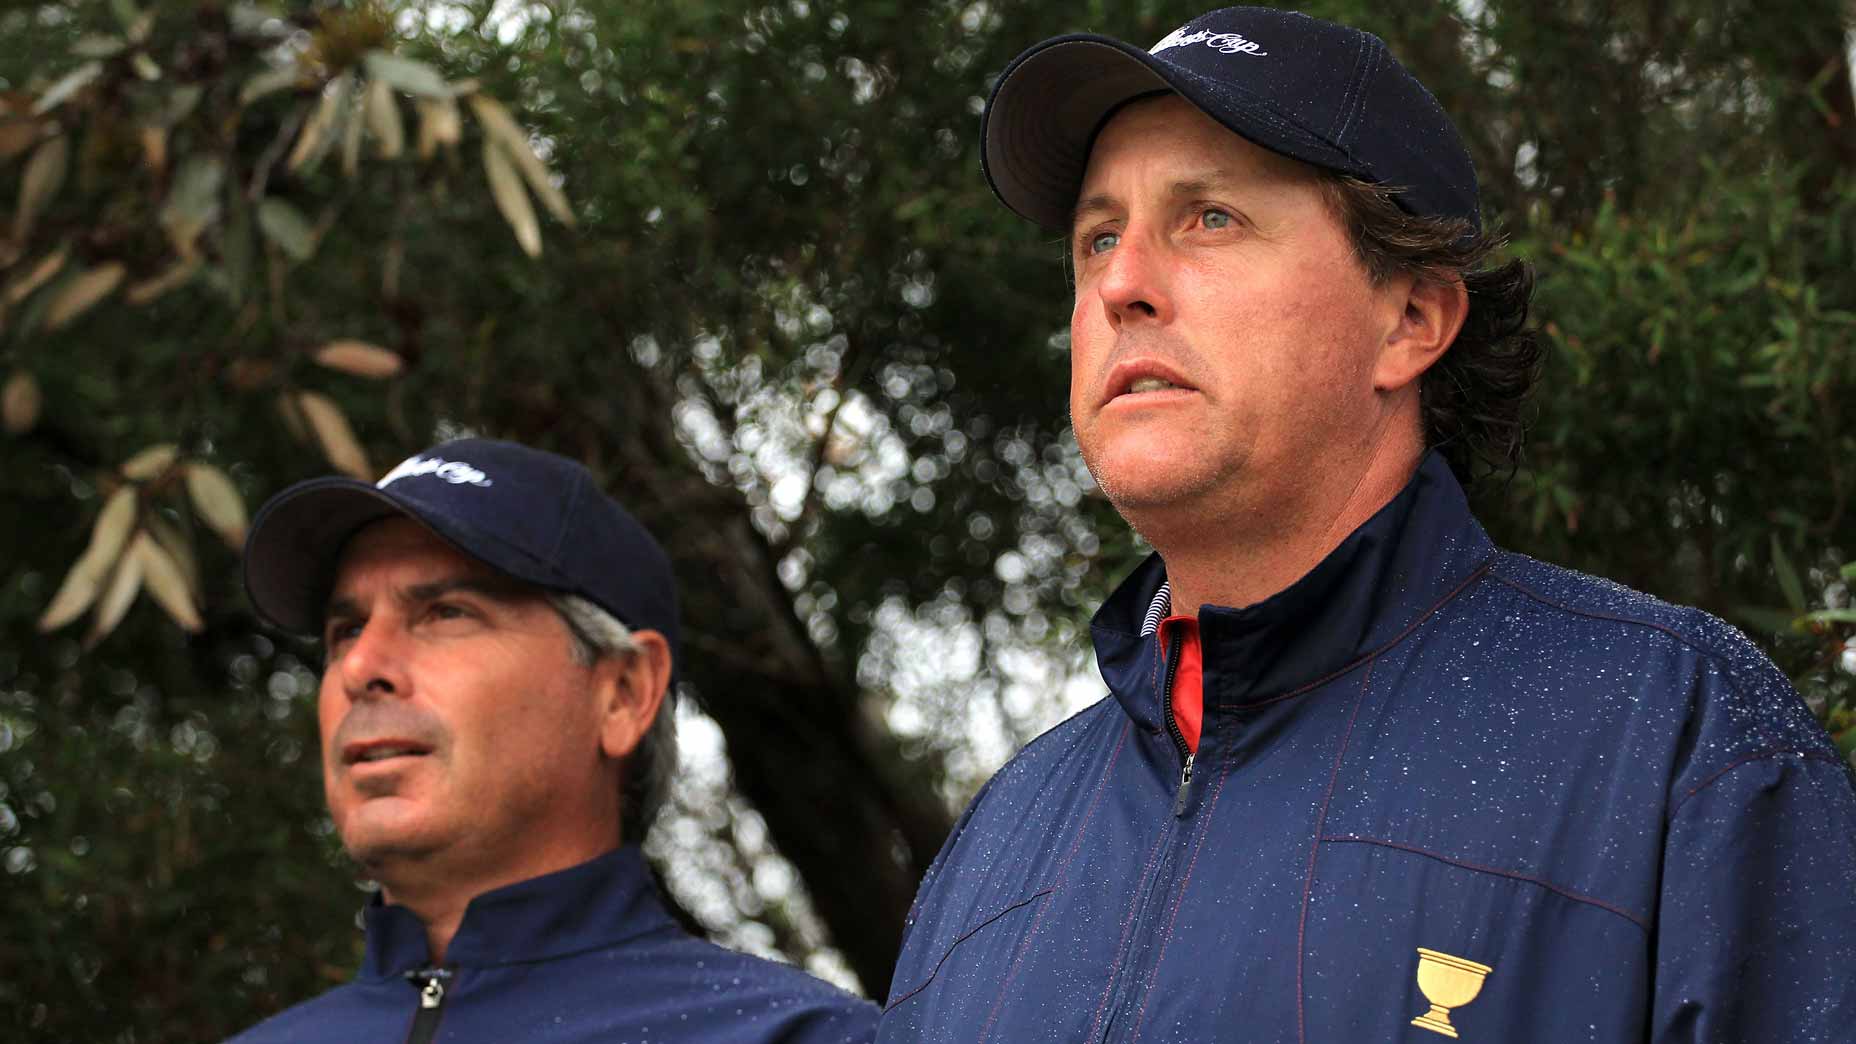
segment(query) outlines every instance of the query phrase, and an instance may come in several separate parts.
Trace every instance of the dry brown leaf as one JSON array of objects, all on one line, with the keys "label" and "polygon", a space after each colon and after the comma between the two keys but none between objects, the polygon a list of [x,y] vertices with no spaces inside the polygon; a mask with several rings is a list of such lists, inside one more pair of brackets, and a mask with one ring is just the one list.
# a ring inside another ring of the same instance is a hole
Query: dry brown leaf
[{"label": "dry brown leaf", "polygon": [[520,179],[506,153],[495,141],[486,138],[483,144],[483,159],[488,180],[497,207],[511,227],[520,246],[531,257],[539,257],[542,248],[538,220]]},{"label": "dry brown leaf", "polygon": [[295,392],[285,391],[280,393],[277,399],[277,409],[286,429],[295,440],[302,444],[312,440],[307,421]]},{"label": "dry brown leaf", "polygon": [[234,359],[226,368],[224,374],[225,381],[232,387],[241,391],[252,391],[271,381],[276,376],[277,366],[272,360],[253,358]]},{"label": "dry brown leaf", "polygon": [[313,353],[313,360],[321,366],[351,375],[372,379],[384,379],[396,376],[403,371],[403,361],[399,355],[387,349],[362,341],[350,339],[339,339],[328,342]]},{"label": "dry brown leaf", "polygon": [[4,116],[0,116],[0,160],[8,160],[30,149],[39,140],[44,121]]},{"label": "dry brown leaf", "polygon": [[331,399],[319,392],[300,392],[296,399],[305,420],[329,463],[339,470],[358,479],[367,480],[372,479],[372,471],[365,453],[340,407]]},{"label": "dry brown leaf", "polygon": [[9,284],[5,291],[4,298],[7,305],[16,305],[58,274],[62,269],[68,257],[68,246],[61,246],[42,259],[23,277]]},{"label": "dry brown leaf", "polygon": [[44,323],[47,330],[56,330],[66,325],[112,293],[122,281],[127,271],[121,262],[111,261],[100,265],[72,279],[63,286],[47,307]]},{"label": "dry brown leaf", "polygon": [[190,539],[179,529],[158,515],[151,514],[146,520],[147,528],[156,541],[178,564],[186,578],[196,603],[204,602],[200,567]]},{"label": "dry brown leaf", "polygon": [[487,95],[479,93],[470,96],[469,100],[473,110],[486,132],[486,140],[499,143],[550,214],[570,228],[576,223],[567,198],[553,182],[551,173],[533,149],[527,134],[500,103]]},{"label": "dry brown leaf", "polygon": [[181,567],[174,559],[145,533],[139,533],[128,554],[140,560],[145,584],[150,594],[177,624],[190,633],[198,633],[204,629],[204,624]]},{"label": "dry brown leaf", "polygon": [[384,159],[396,159],[402,154],[405,144],[403,120],[391,87],[384,81],[376,79],[370,82],[365,98],[364,113],[368,129],[375,139],[377,155]]},{"label": "dry brown leaf", "polygon": [[98,600],[91,628],[85,639],[86,648],[94,646],[118,626],[132,604],[142,582],[145,566],[143,559],[134,551],[139,544],[149,539],[145,532],[138,532],[126,553],[122,554],[112,569]]},{"label": "dry brown leaf", "polygon": [[131,481],[144,482],[158,478],[172,466],[178,455],[178,448],[172,443],[162,443],[149,446],[136,453],[121,465],[120,472]]},{"label": "dry brown leaf", "polygon": [[191,501],[203,520],[235,550],[242,548],[248,523],[248,517],[244,499],[234,483],[223,471],[211,465],[196,461],[187,465],[186,482]]},{"label": "dry brown leaf", "polygon": [[62,185],[66,175],[69,153],[67,136],[61,134],[45,141],[36,148],[27,162],[21,181],[15,218],[13,238],[23,243],[27,240],[39,213]]},{"label": "dry brown leaf", "polygon": [[137,306],[145,305],[162,296],[189,283],[202,267],[202,260],[197,256],[179,260],[163,272],[146,280],[131,285],[125,293],[125,299],[130,303]]},{"label": "dry brown leaf", "polygon": [[136,494],[132,487],[125,486],[117,490],[106,501],[93,527],[89,545],[74,564],[38,621],[39,631],[48,632],[66,625],[82,614],[95,600],[108,573],[122,554],[136,517]]},{"label": "dry brown leaf", "polygon": [[144,159],[150,171],[158,175],[166,169],[168,157],[168,132],[166,128],[155,126],[143,126],[139,132],[139,140],[142,147]]},{"label": "dry brown leaf", "polygon": [[36,423],[42,407],[42,393],[36,379],[26,371],[17,371],[9,377],[0,393],[0,420],[9,434],[18,435],[29,431]]},{"label": "dry brown leaf", "polygon": [[365,121],[354,117],[353,113],[349,113],[343,128],[341,155],[341,169],[345,177],[354,178],[358,173]]},{"label": "dry brown leaf", "polygon": [[344,108],[348,102],[352,79],[349,74],[343,74],[324,89],[311,115],[305,124],[286,162],[287,169],[294,172],[322,155],[333,134],[337,132]]},{"label": "dry brown leaf", "polygon": [[84,554],[104,560],[105,565],[114,560],[126,544],[136,518],[137,496],[134,488],[126,486],[116,489],[105,502],[93,526],[91,540]]},{"label": "dry brown leaf", "polygon": [[440,146],[455,148],[462,140],[461,114],[453,98],[437,98],[415,97],[414,102],[420,118],[417,147],[418,156],[422,162],[433,158]]},{"label": "dry brown leaf", "polygon": [[76,619],[92,604],[98,594],[106,572],[114,562],[100,562],[85,555],[75,562],[40,617],[36,626],[42,634],[62,627]]}]

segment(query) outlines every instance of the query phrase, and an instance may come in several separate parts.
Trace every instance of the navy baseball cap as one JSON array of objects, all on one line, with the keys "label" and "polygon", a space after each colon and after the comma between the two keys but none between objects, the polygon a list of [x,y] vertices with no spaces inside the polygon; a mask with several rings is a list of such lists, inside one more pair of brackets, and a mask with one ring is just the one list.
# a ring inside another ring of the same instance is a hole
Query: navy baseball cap
[{"label": "navy baseball cap", "polygon": [[982,167],[995,193],[1009,208],[1044,228],[1067,227],[1095,137],[1108,119],[1126,103],[1153,94],[1175,92],[1226,128],[1269,151],[1393,189],[1399,205],[1413,215],[1461,219],[1480,230],[1478,186],[1472,161],[1456,129],[1431,94],[1388,53],[1383,41],[1369,33],[1288,11],[1234,6],[1195,17],[1147,50],[1097,34],[1068,34],[1043,41],[1014,58],[996,83],[982,118]]},{"label": "navy baseball cap", "polygon": [[664,635],[676,663],[678,620],[676,593],[669,558],[649,532],[616,502],[601,491],[586,468],[564,457],[505,441],[465,438],[446,442],[400,463],[373,484],[346,477],[324,477],[301,482],[272,497],[260,510],[251,526],[244,554],[244,584],[256,612],[283,630],[304,634],[318,633],[343,546],[362,528],[385,517],[404,516],[416,520],[464,554],[508,576],[548,590],[578,595],[606,610],[632,630],[651,629]]}]

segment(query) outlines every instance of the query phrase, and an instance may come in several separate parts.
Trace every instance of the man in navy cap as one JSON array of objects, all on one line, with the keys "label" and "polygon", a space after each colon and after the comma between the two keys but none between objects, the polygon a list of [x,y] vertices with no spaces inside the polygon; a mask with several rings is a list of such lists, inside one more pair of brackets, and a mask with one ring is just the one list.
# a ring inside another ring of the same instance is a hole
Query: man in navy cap
[{"label": "man in navy cap", "polygon": [[246,588],[258,612],[284,630],[321,636],[327,653],[318,702],[325,794],[343,845],[382,889],[366,909],[366,953],[356,980],[249,1029],[240,1042],[477,1041],[485,1042],[654,1041],[850,1044],[871,1039],[875,1008],[792,968],[728,951],[684,934],[664,911],[638,844],[663,798],[676,760],[670,693],[676,664],[677,604],[669,560],[650,534],[570,460],[506,442],[460,438],[402,462],[374,485],[340,477],[306,481],[272,498],[253,523],[245,557]]},{"label": "man in navy cap", "polygon": [[879,1035],[881,1041],[1233,1041],[1728,1042],[1856,1039],[1856,801],[1847,767],[1783,676],[1741,635],[1709,616],[1497,549],[1469,513],[1462,484],[1513,465],[1540,352],[1525,326],[1532,276],[1521,262],[1491,267],[1470,157],[1436,101],[1371,35],[1286,11],[1235,7],[1197,17],[1146,49],[1092,34],[1046,40],[1010,63],[983,114],[985,174],[1008,208],[1068,238],[1073,274],[1070,417],[1085,462],[1118,510],[1157,550],[1095,615],[1093,641],[1110,696],[1031,743],[976,796],[920,888]]}]

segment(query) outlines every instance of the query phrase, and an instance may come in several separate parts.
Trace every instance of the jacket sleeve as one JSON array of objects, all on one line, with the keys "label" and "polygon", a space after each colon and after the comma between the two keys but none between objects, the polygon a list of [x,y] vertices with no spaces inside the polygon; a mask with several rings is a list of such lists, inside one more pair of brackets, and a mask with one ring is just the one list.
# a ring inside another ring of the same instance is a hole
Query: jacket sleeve
[{"label": "jacket sleeve", "polygon": [[1675,796],[1667,826],[1655,940],[1655,977],[1650,1039],[1655,1044],[1729,1044],[1733,1042],[1856,1042],[1856,804],[1849,771],[1833,751],[1812,747],[1747,754]]},{"label": "jacket sleeve", "polygon": [[779,1044],[870,1044],[875,1035],[878,1011],[874,1004],[846,995],[796,1023],[777,1037]]}]

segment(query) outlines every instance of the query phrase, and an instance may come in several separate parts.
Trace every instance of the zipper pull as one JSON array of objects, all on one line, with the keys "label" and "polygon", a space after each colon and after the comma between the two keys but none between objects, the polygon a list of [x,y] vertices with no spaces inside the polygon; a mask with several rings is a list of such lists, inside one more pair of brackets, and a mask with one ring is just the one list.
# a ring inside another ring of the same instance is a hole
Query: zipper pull
[{"label": "zipper pull", "polygon": [[1179,786],[1172,812],[1175,818],[1183,815],[1192,775],[1195,755],[1189,752],[1185,757]]},{"label": "zipper pull", "polygon": [[447,995],[446,982],[453,973],[449,968],[429,966],[404,973],[408,982],[418,988],[419,1000],[406,1041],[410,1044],[430,1044],[435,1038]]}]

